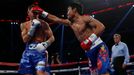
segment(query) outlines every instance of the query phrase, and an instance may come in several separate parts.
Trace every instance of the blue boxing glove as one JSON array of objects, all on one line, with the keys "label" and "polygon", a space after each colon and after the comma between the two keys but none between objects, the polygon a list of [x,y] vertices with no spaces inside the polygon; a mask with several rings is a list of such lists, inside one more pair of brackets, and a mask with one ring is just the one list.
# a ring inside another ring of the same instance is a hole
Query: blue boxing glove
[{"label": "blue boxing glove", "polygon": [[32,37],[33,36],[35,31],[36,31],[37,27],[39,27],[41,24],[39,20],[35,19],[33,19],[32,24],[29,31],[28,30],[28,35]]}]

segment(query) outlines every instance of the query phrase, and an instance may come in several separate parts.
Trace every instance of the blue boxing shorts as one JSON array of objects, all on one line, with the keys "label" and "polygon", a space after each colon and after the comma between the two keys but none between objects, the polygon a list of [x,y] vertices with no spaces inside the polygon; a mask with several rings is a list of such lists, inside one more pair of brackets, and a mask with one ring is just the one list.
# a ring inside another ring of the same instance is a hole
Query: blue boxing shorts
[{"label": "blue boxing shorts", "polygon": [[45,65],[46,63],[47,58],[45,54],[45,49],[44,52],[38,52],[35,48],[35,46],[39,43],[34,43],[36,42],[28,44],[27,44],[24,53],[23,51],[22,58],[21,59],[19,68],[18,73],[23,74],[32,74],[32,75],[36,74],[36,71],[41,70],[42,71],[46,71]]},{"label": "blue boxing shorts", "polygon": [[[110,62],[108,49],[106,45],[101,39],[102,38],[98,38],[92,45],[90,49],[91,50],[89,50],[86,52],[85,53],[89,60],[89,66],[91,75],[95,75],[106,74],[110,68]],[[94,73],[95,72],[97,73]]]}]

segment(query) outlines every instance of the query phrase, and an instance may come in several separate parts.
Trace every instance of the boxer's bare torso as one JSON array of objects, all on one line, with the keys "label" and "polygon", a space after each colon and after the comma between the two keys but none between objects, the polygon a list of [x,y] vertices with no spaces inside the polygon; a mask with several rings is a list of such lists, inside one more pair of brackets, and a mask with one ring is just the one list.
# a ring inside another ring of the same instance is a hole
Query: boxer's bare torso
[{"label": "boxer's bare torso", "polygon": [[[49,33],[47,33],[51,30],[50,29],[47,23],[41,20],[40,19],[41,23],[41,26],[38,28],[37,29],[35,32],[35,34],[30,40],[30,42],[42,42],[47,40],[48,38]],[[23,22],[25,23],[21,24],[22,36],[24,38],[25,36],[25,34],[26,36],[32,24],[32,21],[26,21],[28,22]],[[23,39],[23,40],[24,40],[25,39]]]},{"label": "boxer's bare torso", "polygon": [[73,30],[77,38],[80,42],[84,40],[85,40],[85,38],[90,36],[93,32],[93,28],[89,25],[88,21],[89,20],[85,18],[88,16],[80,16],[77,20],[70,25],[70,26]]}]

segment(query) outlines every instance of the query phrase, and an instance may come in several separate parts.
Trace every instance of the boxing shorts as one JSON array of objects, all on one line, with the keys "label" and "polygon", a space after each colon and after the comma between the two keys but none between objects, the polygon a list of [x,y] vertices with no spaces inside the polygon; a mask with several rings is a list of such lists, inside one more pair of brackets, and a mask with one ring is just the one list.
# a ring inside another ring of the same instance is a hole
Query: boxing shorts
[{"label": "boxing shorts", "polygon": [[35,49],[33,48],[39,43],[34,43],[36,42],[28,44],[27,43],[25,50],[22,55],[22,58],[21,59],[19,68],[18,73],[23,74],[32,74],[32,75],[36,74],[36,71],[41,70],[42,71],[46,71],[45,63],[46,63],[47,58],[45,54],[45,52],[39,52]]},{"label": "boxing shorts", "polygon": [[90,49],[86,52],[85,53],[89,60],[90,73],[94,72],[98,73],[94,75],[104,74],[107,73],[109,68],[110,68],[110,62],[108,49],[106,45],[101,39],[102,38],[97,38],[97,39],[92,45]]}]

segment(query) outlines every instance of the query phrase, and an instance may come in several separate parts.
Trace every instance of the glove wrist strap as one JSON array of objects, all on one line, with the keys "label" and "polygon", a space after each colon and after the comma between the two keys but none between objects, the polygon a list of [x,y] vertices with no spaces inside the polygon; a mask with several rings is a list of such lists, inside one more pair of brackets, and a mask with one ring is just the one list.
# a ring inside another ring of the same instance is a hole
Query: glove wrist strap
[{"label": "glove wrist strap", "polygon": [[92,33],[88,39],[93,42],[95,42],[97,39],[97,35],[93,33]]}]

